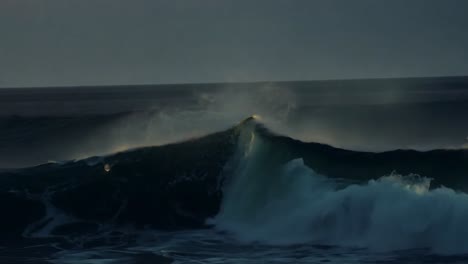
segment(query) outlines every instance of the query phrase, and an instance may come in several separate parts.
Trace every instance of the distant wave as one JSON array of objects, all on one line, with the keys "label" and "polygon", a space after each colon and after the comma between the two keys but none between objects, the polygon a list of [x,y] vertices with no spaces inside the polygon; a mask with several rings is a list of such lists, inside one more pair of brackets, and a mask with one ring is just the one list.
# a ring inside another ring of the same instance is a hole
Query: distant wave
[{"label": "distant wave", "polygon": [[214,227],[229,233],[241,241],[280,244],[312,243],[364,247],[380,250],[390,250],[425,247],[443,253],[468,253],[468,229],[465,224],[468,220],[468,197],[465,193],[468,189],[468,150],[437,150],[426,152],[403,150],[379,153],[349,151],[315,143],[306,143],[273,133],[254,118],[249,118],[230,129],[180,143],[135,149],[110,155],[0,172],[0,210],[7,213],[0,218],[0,233],[3,238],[15,239],[21,236],[75,236],[87,233],[97,233],[125,227],[171,230]]}]

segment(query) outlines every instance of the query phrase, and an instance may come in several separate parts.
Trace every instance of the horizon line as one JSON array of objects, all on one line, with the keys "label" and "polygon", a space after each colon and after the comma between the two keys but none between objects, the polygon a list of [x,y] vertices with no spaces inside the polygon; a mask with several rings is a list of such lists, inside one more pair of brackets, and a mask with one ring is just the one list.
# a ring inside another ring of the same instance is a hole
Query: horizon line
[{"label": "horizon line", "polygon": [[468,75],[448,75],[442,76],[417,76],[395,77],[384,77],[362,78],[354,78],[332,79],[299,80],[269,80],[241,81],[227,81],[223,82],[219,81],[207,82],[184,82],[162,83],[145,83],[111,84],[100,84],[92,85],[94,84],[74,85],[62,85],[40,86],[6,86],[4,87],[0,86],[0,89],[30,89],[53,88],[62,88],[66,89],[73,88],[91,88],[120,87],[137,86],[141,87],[146,86],[179,86],[202,85],[225,85],[248,84],[284,83],[295,83],[318,82],[350,81],[367,81],[400,80],[423,79],[432,79],[455,78],[468,78]]}]

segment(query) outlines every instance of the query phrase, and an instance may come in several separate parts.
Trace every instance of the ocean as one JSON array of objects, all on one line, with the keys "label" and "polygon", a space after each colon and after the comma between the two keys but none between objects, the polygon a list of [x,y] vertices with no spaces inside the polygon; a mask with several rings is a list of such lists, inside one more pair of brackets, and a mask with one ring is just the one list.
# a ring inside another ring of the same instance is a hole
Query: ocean
[{"label": "ocean", "polygon": [[468,259],[468,157],[467,143],[468,78],[462,77],[327,81],[234,83],[81,87],[0,88],[0,211],[0,263],[273,263],[466,263]]}]

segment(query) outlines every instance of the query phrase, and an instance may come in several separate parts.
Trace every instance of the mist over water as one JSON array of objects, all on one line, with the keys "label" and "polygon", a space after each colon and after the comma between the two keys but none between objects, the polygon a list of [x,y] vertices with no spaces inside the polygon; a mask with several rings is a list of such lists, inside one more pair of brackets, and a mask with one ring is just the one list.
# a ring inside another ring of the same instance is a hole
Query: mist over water
[{"label": "mist over water", "polygon": [[417,80],[382,80],[233,84],[220,84],[169,86],[70,88],[36,88],[27,90],[13,89],[0,90],[0,144],[0,167],[12,167],[32,165],[54,160],[64,160],[111,153],[137,147],[166,144],[197,137],[227,128],[253,113],[261,116],[263,123],[276,132],[309,142],[318,142],[355,150],[380,151],[402,148],[425,150],[441,148],[458,148],[465,147],[468,125],[465,121],[468,110],[468,82],[465,78],[429,79]]}]

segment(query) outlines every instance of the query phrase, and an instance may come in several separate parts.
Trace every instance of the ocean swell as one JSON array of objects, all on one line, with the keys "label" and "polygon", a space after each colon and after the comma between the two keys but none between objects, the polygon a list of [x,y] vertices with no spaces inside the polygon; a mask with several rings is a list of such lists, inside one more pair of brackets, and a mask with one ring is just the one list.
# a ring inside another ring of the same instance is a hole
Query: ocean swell
[{"label": "ocean swell", "polygon": [[379,153],[349,151],[315,143],[306,143],[273,133],[263,126],[254,116],[229,129],[184,142],[155,147],[140,148],[105,156],[4,171],[0,175],[0,210],[5,213],[0,219],[0,240],[16,239],[21,237],[76,236],[106,234],[123,227],[138,230],[177,230],[209,228],[229,234],[237,240],[246,243],[256,242],[271,245],[294,245],[303,243],[363,248],[379,251],[387,251],[423,248],[442,254],[468,254],[468,197],[467,193],[468,157],[466,150],[438,150],[423,152],[401,150]]}]

